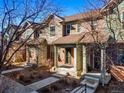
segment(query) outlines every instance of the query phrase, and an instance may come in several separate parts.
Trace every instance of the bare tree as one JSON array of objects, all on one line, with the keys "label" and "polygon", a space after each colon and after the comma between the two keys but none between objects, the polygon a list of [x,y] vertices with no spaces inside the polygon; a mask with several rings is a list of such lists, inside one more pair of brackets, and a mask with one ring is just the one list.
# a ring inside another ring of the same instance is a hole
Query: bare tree
[{"label": "bare tree", "polygon": [[[60,8],[56,7],[56,5],[49,0],[2,0],[0,10],[0,28],[1,32],[0,37],[0,74],[1,72],[3,67],[10,63],[10,61],[14,55],[21,47],[25,45],[25,44],[33,34],[34,34],[35,30],[25,39],[21,41],[21,43],[14,51],[14,52],[9,55],[10,47],[11,49],[12,47],[17,40],[18,37],[18,39],[22,38],[20,36],[28,29],[34,25],[33,23],[37,21],[43,21],[45,17],[49,14],[53,13],[57,13],[60,12]],[[26,26],[23,24],[27,21],[31,21],[32,22],[31,25],[27,26]],[[42,28],[41,27],[45,24],[39,24],[39,26],[35,26],[36,31],[37,30]],[[12,29],[16,24],[16,28]],[[8,55],[10,56],[9,57],[7,57]]]},{"label": "bare tree", "polygon": [[[94,46],[98,46],[101,49],[105,51],[106,51],[106,49],[111,47],[112,53],[117,53],[116,50],[117,52],[117,47],[118,43],[120,40],[123,41],[123,34],[124,34],[122,30],[122,26],[124,25],[121,17],[121,12],[119,11],[121,11],[118,5],[124,0],[98,0],[98,2],[99,2],[104,6],[100,6],[103,8],[97,9],[100,7],[96,6],[96,3],[94,3],[89,0],[88,1],[91,6],[91,9],[96,10],[96,12],[91,12],[87,13],[88,15],[88,19],[87,17],[88,22],[86,22],[86,24],[91,26],[90,28],[83,25],[80,26],[82,26],[86,29],[88,30],[89,35],[93,38],[94,42]],[[102,73],[101,76],[104,80],[105,77],[106,69],[111,68],[114,64],[115,66],[115,62],[114,61],[118,61],[116,60],[113,61],[112,56],[113,57],[112,55],[105,54],[107,55],[104,55],[103,66],[103,68],[101,72]],[[109,39],[108,37],[109,41],[108,40],[104,42],[100,42],[105,38],[101,38],[100,33],[101,31],[105,31],[105,33],[108,33]],[[97,23],[94,23],[99,25],[99,20],[102,19],[104,20],[103,24],[101,24],[101,27],[99,27],[95,26],[93,22],[95,21]],[[89,8],[85,7],[86,9],[86,11],[89,11],[90,9]],[[104,82],[103,80],[103,84],[104,86]],[[107,65],[108,67],[108,68],[106,67]],[[100,55],[99,57],[101,58]],[[109,59],[109,63],[108,61]]]}]

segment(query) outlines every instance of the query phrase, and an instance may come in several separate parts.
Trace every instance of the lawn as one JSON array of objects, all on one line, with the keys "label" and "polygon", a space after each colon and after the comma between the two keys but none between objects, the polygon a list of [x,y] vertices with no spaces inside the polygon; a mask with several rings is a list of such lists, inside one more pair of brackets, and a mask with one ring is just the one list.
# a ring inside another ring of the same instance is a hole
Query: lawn
[{"label": "lawn", "polygon": [[113,78],[112,78],[110,82],[108,82],[110,83],[104,86],[104,87],[101,85],[99,85],[95,93],[124,93],[124,82],[120,82],[116,80]]}]

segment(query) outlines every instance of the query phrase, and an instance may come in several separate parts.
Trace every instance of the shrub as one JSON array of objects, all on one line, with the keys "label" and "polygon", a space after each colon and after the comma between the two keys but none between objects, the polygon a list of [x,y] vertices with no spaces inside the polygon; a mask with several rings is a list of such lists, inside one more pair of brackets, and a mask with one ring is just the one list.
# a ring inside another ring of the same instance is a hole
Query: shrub
[{"label": "shrub", "polygon": [[19,80],[22,81],[23,81],[25,77],[23,76],[25,75],[21,74],[19,76]]},{"label": "shrub", "polygon": [[32,68],[35,69],[39,66],[36,64],[32,64]]},{"label": "shrub", "polygon": [[24,83],[30,83],[31,81],[32,80],[28,78],[24,78],[23,82],[24,80]]},{"label": "shrub", "polygon": [[35,78],[32,74],[28,77],[30,77],[30,79],[34,79]]}]

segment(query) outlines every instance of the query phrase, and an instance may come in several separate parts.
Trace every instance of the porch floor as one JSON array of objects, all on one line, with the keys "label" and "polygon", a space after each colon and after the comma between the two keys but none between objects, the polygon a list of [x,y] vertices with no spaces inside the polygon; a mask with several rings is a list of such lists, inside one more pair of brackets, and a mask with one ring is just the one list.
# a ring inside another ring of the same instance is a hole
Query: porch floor
[{"label": "porch floor", "polygon": [[[93,77],[98,78],[100,79],[100,83],[101,83],[101,73],[87,73],[82,76],[89,76]],[[108,73],[106,73],[105,80],[105,84],[108,84],[111,79],[111,75]]]},{"label": "porch floor", "polygon": [[58,67],[57,72],[57,74],[67,75],[68,74],[72,76],[75,76],[76,75],[76,71],[75,71],[74,67]]}]

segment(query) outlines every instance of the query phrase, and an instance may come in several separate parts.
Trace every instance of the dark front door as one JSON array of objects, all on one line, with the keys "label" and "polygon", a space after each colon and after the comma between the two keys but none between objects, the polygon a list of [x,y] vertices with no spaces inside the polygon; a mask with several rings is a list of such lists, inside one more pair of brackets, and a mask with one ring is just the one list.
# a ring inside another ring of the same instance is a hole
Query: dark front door
[{"label": "dark front door", "polygon": [[64,63],[68,64],[71,64],[71,48],[66,48],[66,62]]},{"label": "dark front door", "polygon": [[99,48],[95,48],[97,49],[94,49],[94,70],[96,71],[100,71],[100,70],[101,64],[100,66],[101,62],[101,50]]}]

